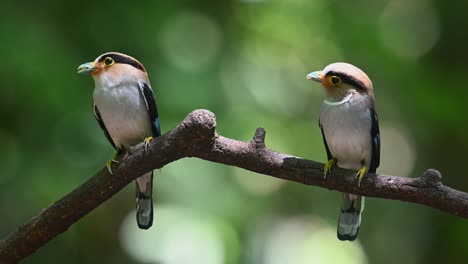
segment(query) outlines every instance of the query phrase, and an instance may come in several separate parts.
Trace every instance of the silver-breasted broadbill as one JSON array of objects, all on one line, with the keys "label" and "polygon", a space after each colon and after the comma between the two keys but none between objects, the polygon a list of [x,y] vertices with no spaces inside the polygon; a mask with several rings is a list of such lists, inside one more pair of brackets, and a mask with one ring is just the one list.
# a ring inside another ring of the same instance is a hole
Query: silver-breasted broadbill
[{"label": "silver-breasted broadbill", "polygon": [[[107,170],[112,174],[111,166],[117,156],[121,154],[129,148],[141,142],[145,142],[145,149],[152,139],[161,135],[159,119],[156,102],[145,67],[133,57],[118,52],[108,52],[99,56],[92,62],[81,64],[78,68],[78,73],[89,74],[93,77],[95,85],[93,96],[95,117],[108,140],[118,153],[107,164]],[[153,172],[151,171],[141,176],[136,179],[137,194],[137,223],[139,228],[146,229],[152,226],[153,218],[152,186]]]},{"label": "silver-breasted broadbill", "polygon": [[[325,99],[321,108],[319,122],[328,159],[324,169],[324,179],[330,174],[333,165],[346,169],[357,170],[357,183],[360,187],[361,180],[368,172],[375,173],[380,163],[380,139],[378,119],[375,107],[375,101],[372,83],[368,76],[357,67],[347,63],[334,63],[327,66],[322,70],[309,73],[306,78],[321,83],[325,94]],[[361,214],[364,208],[364,197],[343,192],[337,232],[339,240],[356,240],[361,222]]]}]

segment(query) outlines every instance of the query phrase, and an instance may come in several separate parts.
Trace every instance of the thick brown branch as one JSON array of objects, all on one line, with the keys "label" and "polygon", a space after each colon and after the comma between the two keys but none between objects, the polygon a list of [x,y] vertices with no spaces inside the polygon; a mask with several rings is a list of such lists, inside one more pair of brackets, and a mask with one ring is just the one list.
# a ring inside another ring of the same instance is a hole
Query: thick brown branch
[{"label": "thick brown branch", "polygon": [[131,149],[120,158],[120,163],[113,165],[114,175],[110,175],[103,169],[69,194],[42,211],[30,221],[20,227],[0,242],[0,263],[15,263],[32,253],[56,236],[64,232],[74,223],[108,199],[137,177],[148,171],[158,168],[184,157],[195,157],[241,168],[283,179],[340,191],[368,196],[412,202],[432,207],[468,219],[468,194],[444,186],[439,171],[429,170],[421,177],[413,178],[371,174],[365,177],[359,189],[354,176],[355,172],[333,167],[332,175],[323,180],[323,164],[270,150],[265,145],[265,129],[258,128],[251,142],[242,142],[220,136],[215,132],[216,122],[214,114],[206,110],[196,110],[190,114],[174,129],[156,140],[152,141],[148,150],[144,151],[142,144]]}]

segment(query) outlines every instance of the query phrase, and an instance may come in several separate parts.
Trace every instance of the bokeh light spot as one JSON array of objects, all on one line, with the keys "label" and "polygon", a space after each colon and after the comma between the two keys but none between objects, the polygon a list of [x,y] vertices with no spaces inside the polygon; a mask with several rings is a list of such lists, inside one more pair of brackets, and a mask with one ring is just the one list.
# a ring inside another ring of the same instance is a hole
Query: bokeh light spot
[{"label": "bokeh light spot", "polygon": [[407,135],[399,126],[387,124],[384,123],[380,128],[381,133],[381,161],[378,170],[379,173],[405,176],[410,176],[413,169],[416,157],[416,152],[412,143],[412,141]]},{"label": "bokeh light spot", "polygon": [[263,245],[264,251],[262,258],[262,263],[274,264],[293,263],[297,264],[316,263],[339,263],[358,264],[367,263],[367,258],[359,240],[349,243],[339,241],[336,236],[336,226],[330,226],[327,222],[316,216],[292,216],[294,217],[284,218],[274,222],[260,223],[260,225],[269,224],[269,228],[260,229],[264,232],[268,232],[268,234],[255,234],[266,238]]},{"label": "bokeh light spot", "polygon": [[[169,191],[178,199],[186,199],[192,202],[196,193],[202,196],[207,195],[210,190],[220,187],[223,184],[224,178],[220,176],[226,174],[224,168],[218,164],[215,164],[207,161],[191,158],[193,159],[182,159],[175,163],[169,164],[162,169],[161,173],[164,178],[161,187]],[[173,187],[177,185],[177,189]]]},{"label": "bokeh light spot", "polygon": [[164,206],[158,205],[155,214],[155,226],[148,230],[139,230],[136,224],[135,215],[134,211],[130,212],[121,225],[120,233],[121,243],[126,252],[137,261],[148,263],[183,264],[198,263],[211,264],[226,263],[226,248],[225,250],[226,238],[225,236],[228,232],[232,243],[232,232],[225,230],[234,230],[228,224],[221,221],[196,214],[190,210],[169,206]]},{"label": "bokeh light spot", "polygon": [[161,37],[162,45],[162,49],[170,62],[180,69],[189,72],[197,72],[212,64],[216,59],[220,53],[223,41],[223,34],[217,23],[210,18],[202,14],[189,11],[184,11],[168,20]]},{"label": "bokeh light spot", "polygon": [[379,22],[381,42],[387,49],[395,55],[403,59],[414,60],[419,58],[431,50],[440,38],[440,25],[439,18],[429,1],[425,0],[406,1],[400,0],[393,0],[388,3],[380,17]]},{"label": "bokeh light spot", "polygon": [[304,78],[305,73],[299,70],[294,73],[286,69],[289,65],[295,68],[304,68],[295,63],[300,60],[285,60],[273,53],[267,54],[263,50],[262,55],[251,56],[247,53],[243,53],[231,58],[224,63],[221,69],[221,81],[226,95],[226,99],[236,105],[238,105],[239,100],[243,102],[261,106],[265,109],[274,112],[280,112],[288,116],[303,112],[303,110],[306,106],[307,98],[304,91],[300,89],[295,85],[293,80],[297,79],[302,81],[304,85],[308,84]]}]

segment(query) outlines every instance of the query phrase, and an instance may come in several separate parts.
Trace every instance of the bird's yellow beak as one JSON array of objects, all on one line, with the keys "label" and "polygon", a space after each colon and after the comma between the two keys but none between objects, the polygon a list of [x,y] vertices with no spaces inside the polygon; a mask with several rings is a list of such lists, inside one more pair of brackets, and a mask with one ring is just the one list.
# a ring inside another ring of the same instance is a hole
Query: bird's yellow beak
[{"label": "bird's yellow beak", "polygon": [[92,74],[97,68],[95,62],[90,62],[82,64],[78,67],[77,72],[81,74]]},{"label": "bird's yellow beak", "polygon": [[317,82],[321,82],[322,84],[324,77],[324,75],[322,71],[315,71],[310,73],[305,77],[309,80],[312,80]]}]

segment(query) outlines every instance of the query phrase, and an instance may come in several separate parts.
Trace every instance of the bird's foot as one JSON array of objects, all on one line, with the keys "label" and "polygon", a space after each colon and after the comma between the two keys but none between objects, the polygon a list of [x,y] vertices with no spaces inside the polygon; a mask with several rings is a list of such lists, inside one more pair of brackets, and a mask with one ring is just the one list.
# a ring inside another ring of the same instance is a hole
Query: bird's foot
[{"label": "bird's foot", "polygon": [[336,159],[334,158],[330,160],[324,165],[324,173],[323,178],[326,179],[326,178],[329,172],[330,173],[331,173],[331,169],[336,163]]},{"label": "bird's foot", "polygon": [[144,140],[144,143],[145,151],[147,151],[149,144],[154,138],[150,136],[148,138],[147,136]]},{"label": "bird's foot", "polygon": [[356,177],[358,180],[358,187],[360,187],[362,180],[367,173],[367,168],[365,164],[363,164],[360,170],[357,172]]},{"label": "bird's foot", "polygon": [[106,164],[107,171],[112,175],[113,175],[112,168],[111,169],[112,163],[118,163],[120,162],[115,159],[118,157],[118,153],[117,153],[115,154],[114,155],[111,160],[109,160]]}]

